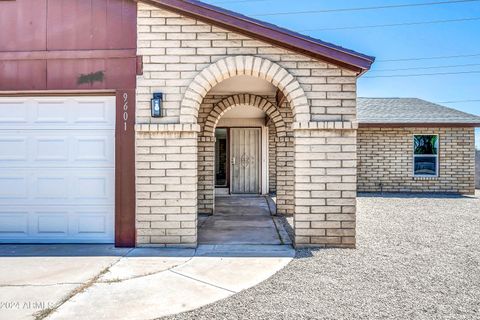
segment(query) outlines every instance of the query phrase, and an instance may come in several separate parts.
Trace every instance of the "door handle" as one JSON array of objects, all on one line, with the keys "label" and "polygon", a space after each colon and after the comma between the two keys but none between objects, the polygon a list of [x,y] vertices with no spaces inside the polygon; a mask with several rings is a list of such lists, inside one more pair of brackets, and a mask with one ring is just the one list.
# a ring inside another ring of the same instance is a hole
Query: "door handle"
[{"label": "door handle", "polygon": [[237,164],[235,162],[235,157],[232,157],[231,164],[233,165]]}]

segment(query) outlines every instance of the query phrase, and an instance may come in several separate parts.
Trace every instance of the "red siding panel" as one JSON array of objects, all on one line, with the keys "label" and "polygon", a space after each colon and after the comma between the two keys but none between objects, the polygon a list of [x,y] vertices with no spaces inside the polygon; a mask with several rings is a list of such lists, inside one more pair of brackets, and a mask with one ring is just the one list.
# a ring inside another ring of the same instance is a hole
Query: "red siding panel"
[{"label": "red siding panel", "polygon": [[[85,90],[111,89],[114,88],[135,88],[135,82],[136,58],[121,58],[117,59],[86,59],[64,60],[52,60],[48,61],[48,73],[47,80],[49,89],[70,90],[76,89]],[[78,84],[79,76],[91,74],[103,71],[104,75],[103,81],[97,81],[90,83]]]},{"label": "red siding panel", "polygon": [[[108,45],[109,37],[107,29],[107,20],[108,14],[106,1],[94,1],[92,4],[92,18],[91,31],[93,35],[91,45],[92,48],[104,48],[111,49]],[[112,20],[115,21],[115,19]]]},{"label": "red siding panel", "polygon": [[0,1],[0,51],[27,51],[46,50],[46,0],[18,0],[14,1]]},{"label": "red siding panel", "polygon": [[47,36],[48,50],[68,50],[107,49],[131,49],[136,47],[136,4],[131,0],[48,0],[48,17],[47,28],[48,32]]},{"label": "red siding panel", "polygon": [[0,91],[15,90],[47,90],[46,75],[46,60],[32,60],[34,61],[25,60],[17,61],[7,60],[1,61],[0,59]]},{"label": "red siding panel", "polygon": [[136,80],[137,58],[133,57],[134,58],[116,59],[108,59],[106,62],[106,82],[108,88],[136,88]]},{"label": "red siding panel", "polygon": [[76,60],[49,60],[47,64],[48,71],[47,80],[49,88],[54,88],[62,90],[75,89],[93,90],[102,89],[106,89],[106,85],[105,81],[99,82],[94,82],[90,84],[79,84],[78,79],[81,75],[85,75],[101,71],[105,72],[105,63],[104,59],[78,59]]},{"label": "red siding panel", "polygon": [[[137,47],[136,39],[137,40],[136,26],[137,18],[137,7],[136,3],[129,0],[117,1],[108,0],[108,8],[107,25],[109,49],[122,48],[122,49],[133,48]],[[118,17],[121,17],[122,21],[119,24]]]},{"label": "red siding panel", "polygon": [[[17,0],[15,1],[0,1],[0,90],[49,90],[118,89],[135,88],[136,74],[136,2],[129,0]],[[78,84],[78,77],[101,71],[105,74],[104,80],[91,83]]]}]

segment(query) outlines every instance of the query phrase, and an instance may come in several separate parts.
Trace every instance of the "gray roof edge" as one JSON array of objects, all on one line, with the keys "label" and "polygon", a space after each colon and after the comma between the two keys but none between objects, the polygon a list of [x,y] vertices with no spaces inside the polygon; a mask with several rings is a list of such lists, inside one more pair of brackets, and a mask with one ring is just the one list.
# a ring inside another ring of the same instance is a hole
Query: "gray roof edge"
[{"label": "gray roof edge", "polygon": [[[364,119],[360,114],[357,121],[361,124],[379,124],[383,123],[388,124],[433,124],[440,124],[444,125],[449,124],[462,124],[480,127],[480,116],[475,115],[425,100],[418,98],[404,98],[358,97],[356,102],[372,100],[379,101],[374,105],[363,105],[357,103],[357,108],[359,109],[359,113],[366,112],[371,108],[378,112],[380,108],[388,109],[397,108],[401,111],[401,107],[407,105],[421,111],[422,108],[436,108],[439,114],[433,118],[421,118],[415,119],[409,114],[405,113],[404,116],[408,119],[402,119],[398,114],[392,115],[386,112],[377,117],[374,115],[371,116],[367,114]],[[441,116],[442,110],[447,116],[442,118]],[[413,101],[418,101],[417,105],[410,103]],[[392,102],[397,102],[399,105],[392,104]],[[377,103],[383,101],[383,103]]]}]

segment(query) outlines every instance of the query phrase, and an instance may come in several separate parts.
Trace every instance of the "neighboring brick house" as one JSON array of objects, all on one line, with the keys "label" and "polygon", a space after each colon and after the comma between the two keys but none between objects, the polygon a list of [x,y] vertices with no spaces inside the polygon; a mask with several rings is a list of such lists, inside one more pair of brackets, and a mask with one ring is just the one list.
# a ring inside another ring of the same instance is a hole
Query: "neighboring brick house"
[{"label": "neighboring brick house", "polygon": [[475,127],[480,125],[480,117],[418,99],[408,98],[359,98],[357,105],[359,126],[357,143],[358,157],[358,192],[433,192],[456,193],[471,195],[475,193]]}]

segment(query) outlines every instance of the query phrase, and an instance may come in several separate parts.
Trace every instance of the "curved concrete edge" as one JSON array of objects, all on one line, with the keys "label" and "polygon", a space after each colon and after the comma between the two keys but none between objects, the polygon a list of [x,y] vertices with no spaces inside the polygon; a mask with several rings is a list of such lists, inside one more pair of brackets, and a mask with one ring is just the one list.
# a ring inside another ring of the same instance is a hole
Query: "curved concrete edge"
[{"label": "curved concrete edge", "polygon": [[216,245],[212,246],[201,246],[194,251],[167,249],[135,249],[121,259],[88,288],[72,297],[51,314],[47,319],[152,319],[193,310],[226,298],[260,283],[269,278],[287,265],[293,259],[295,252],[291,246],[255,246]]},{"label": "curved concrete edge", "polygon": [[254,245],[225,245],[215,246],[201,245],[197,250],[195,257],[187,262],[172,269],[171,271],[184,276],[236,293],[259,284],[269,278],[283,268],[293,259],[295,252],[291,246],[269,245],[264,245],[260,246]]}]

